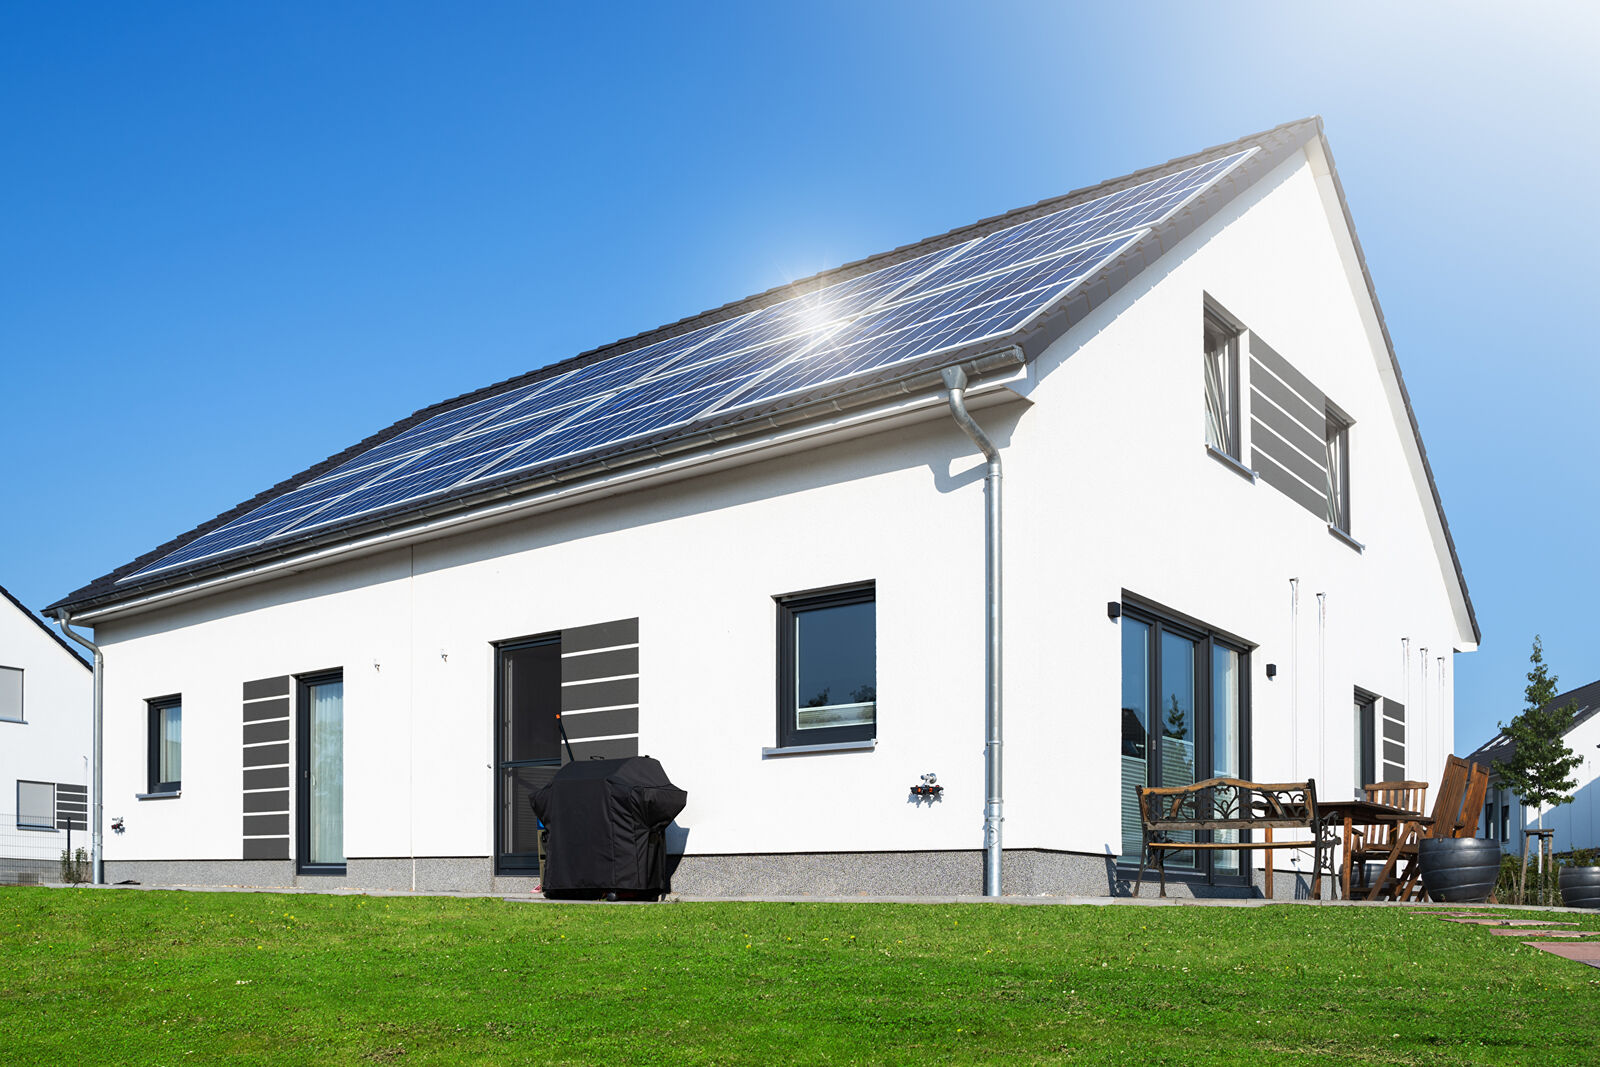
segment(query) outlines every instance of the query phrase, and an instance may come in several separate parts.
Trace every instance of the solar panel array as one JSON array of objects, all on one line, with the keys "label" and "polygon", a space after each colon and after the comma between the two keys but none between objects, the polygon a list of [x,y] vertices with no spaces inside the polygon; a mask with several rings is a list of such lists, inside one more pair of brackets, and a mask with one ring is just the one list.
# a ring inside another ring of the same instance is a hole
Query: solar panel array
[{"label": "solar panel array", "polygon": [[1254,152],[1252,148],[1048,214],[749,313],[456,407],[435,416],[180,548],[123,581],[203,562],[389,508],[455,492],[488,480],[564,461],[711,417],[870,375],[1018,331],[1111,259],[1180,210]]}]

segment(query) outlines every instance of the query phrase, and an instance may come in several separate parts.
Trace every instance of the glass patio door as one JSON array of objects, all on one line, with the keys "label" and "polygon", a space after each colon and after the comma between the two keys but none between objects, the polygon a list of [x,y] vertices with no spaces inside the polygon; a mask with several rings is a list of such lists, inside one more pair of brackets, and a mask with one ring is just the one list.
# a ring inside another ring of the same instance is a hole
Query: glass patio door
[{"label": "glass patio door", "polygon": [[[1139,786],[1183,787],[1211,777],[1244,777],[1247,762],[1246,677],[1244,650],[1209,632],[1125,606],[1122,622],[1121,795],[1123,864],[1138,864],[1142,845],[1142,827],[1136,794]],[[1227,879],[1242,878],[1238,851],[1197,850],[1168,854],[1166,867]],[[1200,840],[1237,840],[1220,832],[1201,835]],[[1176,840],[1195,840],[1195,834],[1177,835]]]}]

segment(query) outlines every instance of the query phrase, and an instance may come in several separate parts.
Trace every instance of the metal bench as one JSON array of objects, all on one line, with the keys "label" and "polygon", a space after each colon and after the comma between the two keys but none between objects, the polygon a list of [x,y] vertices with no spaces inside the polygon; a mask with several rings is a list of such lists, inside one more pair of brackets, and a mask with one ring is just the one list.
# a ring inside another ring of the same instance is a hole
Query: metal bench
[{"label": "metal bench", "polygon": [[[1167,853],[1189,851],[1268,850],[1267,887],[1271,893],[1271,850],[1286,848],[1314,850],[1313,895],[1319,897],[1324,867],[1332,879],[1333,839],[1318,811],[1314,779],[1295,783],[1260,783],[1230,778],[1215,778],[1183,786],[1138,788],[1138,798],[1144,833],[1140,869],[1133,895],[1139,895],[1145,871],[1153,860],[1160,874],[1161,896],[1165,897],[1165,865]],[[1310,840],[1273,840],[1274,829],[1299,829],[1311,832]],[[1241,840],[1216,840],[1211,836],[1219,832],[1235,832]],[[1257,830],[1263,831],[1263,839],[1245,838]],[[1188,840],[1173,836],[1188,835]]]}]

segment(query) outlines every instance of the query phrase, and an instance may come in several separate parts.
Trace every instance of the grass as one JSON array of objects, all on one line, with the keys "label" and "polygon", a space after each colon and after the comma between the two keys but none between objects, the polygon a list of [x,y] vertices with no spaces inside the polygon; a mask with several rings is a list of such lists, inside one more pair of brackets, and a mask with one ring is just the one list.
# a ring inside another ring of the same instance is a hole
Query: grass
[{"label": "grass", "polygon": [[1386,1064],[1591,1063],[1600,1041],[1600,971],[1520,946],[1519,940],[1401,910],[1279,906],[1243,909],[961,905],[769,904],[551,905],[476,899],[197,893],[9,888],[0,890],[0,1059],[8,1064],[357,1063],[821,1063],[1122,1062],[1187,1064],[1343,1060]]}]

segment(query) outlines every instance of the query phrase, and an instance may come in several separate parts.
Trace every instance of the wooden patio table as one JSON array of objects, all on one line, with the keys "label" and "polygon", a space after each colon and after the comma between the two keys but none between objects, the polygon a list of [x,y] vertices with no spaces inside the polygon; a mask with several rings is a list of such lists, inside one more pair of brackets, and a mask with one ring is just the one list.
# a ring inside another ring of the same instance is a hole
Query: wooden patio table
[{"label": "wooden patio table", "polygon": [[1415,839],[1420,829],[1432,825],[1432,818],[1419,812],[1362,799],[1319,801],[1319,814],[1330,827],[1343,822],[1341,873],[1341,888],[1344,899],[1350,899],[1351,857],[1353,842],[1353,829],[1358,826],[1368,827],[1391,826],[1397,828],[1392,837],[1392,844],[1381,871],[1364,899],[1376,901],[1387,879],[1394,870],[1405,845]]}]

